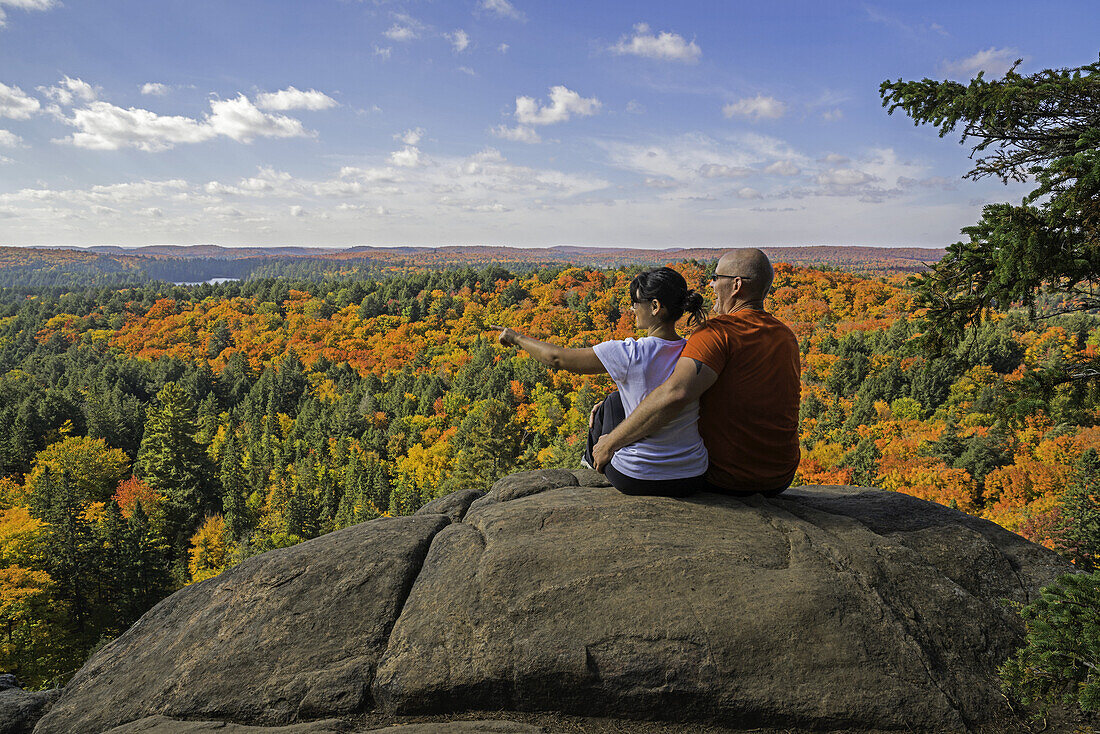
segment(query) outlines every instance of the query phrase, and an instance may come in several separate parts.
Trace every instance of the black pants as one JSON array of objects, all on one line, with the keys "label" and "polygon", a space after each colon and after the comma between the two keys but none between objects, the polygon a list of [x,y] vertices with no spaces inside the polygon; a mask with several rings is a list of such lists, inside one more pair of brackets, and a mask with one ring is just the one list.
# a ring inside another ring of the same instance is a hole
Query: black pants
[{"label": "black pants", "polygon": [[[624,474],[609,463],[603,470],[608,480],[622,493],[632,495],[684,497],[699,491],[713,491],[703,476],[663,480],[647,480],[634,478]],[[616,390],[608,396],[595,414],[589,431],[584,458],[593,467],[592,449],[601,436],[610,432],[626,418],[620,393]]]},{"label": "black pants", "polygon": [[[777,496],[789,487],[790,481],[781,487],[764,490],[734,490],[712,484],[703,476],[666,480],[650,480],[638,479],[625,475],[609,463],[603,470],[607,478],[617,490],[625,494],[636,495],[657,495],[675,497],[685,497],[696,492],[709,492],[740,497],[745,497],[758,494],[768,497]],[[609,433],[626,418],[620,393],[616,391],[608,395],[596,412],[589,430],[584,458],[590,466],[594,466],[592,449],[601,436]]]}]

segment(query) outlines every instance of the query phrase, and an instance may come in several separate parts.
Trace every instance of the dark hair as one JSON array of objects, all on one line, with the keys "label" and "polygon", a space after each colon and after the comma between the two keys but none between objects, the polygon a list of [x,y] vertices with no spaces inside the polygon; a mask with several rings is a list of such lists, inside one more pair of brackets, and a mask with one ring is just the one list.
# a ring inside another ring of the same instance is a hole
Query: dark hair
[{"label": "dark hair", "polygon": [[707,319],[703,309],[704,299],[700,294],[687,288],[687,283],[681,274],[667,266],[640,272],[632,281],[629,289],[632,302],[637,303],[655,299],[668,310],[670,321],[676,322],[685,312],[689,314],[688,325],[700,326]]}]

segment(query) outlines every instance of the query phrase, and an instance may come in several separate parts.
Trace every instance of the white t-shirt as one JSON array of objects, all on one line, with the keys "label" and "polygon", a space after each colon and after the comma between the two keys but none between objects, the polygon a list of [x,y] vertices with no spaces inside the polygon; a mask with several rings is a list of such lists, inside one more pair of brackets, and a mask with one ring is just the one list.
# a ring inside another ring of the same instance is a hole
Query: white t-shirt
[{"label": "white t-shirt", "polygon": [[[708,468],[708,454],[698,431],[698,400],[687,405],[679,415],[656,433],[617,451],[610,463],[623,474],[637,479],[660,480],[693,477],[704,474]],[[643,398],[670,376],[686,343],[684,339],[671,341],[649,336],[643,338],[604,342],[593,346],[594,352],[618,387],[627,417],[635,410]]]}]

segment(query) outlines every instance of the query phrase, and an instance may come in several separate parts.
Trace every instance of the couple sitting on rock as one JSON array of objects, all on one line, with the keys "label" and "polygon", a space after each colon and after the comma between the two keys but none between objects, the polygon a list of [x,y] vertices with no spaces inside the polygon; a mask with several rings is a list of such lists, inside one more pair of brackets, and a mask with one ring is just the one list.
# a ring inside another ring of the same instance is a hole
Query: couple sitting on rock
[{"label": "couple sitting on rock", "polygon": [[[583,374],[608,373],[619,388],[593,410],[585,460],[626,494],[684,496],[701,490],[735,495],[778,494],[789,486],[799,463],[798,429],[800,370],[798,344],[791,329],[763,309],[774,276],[767,256],[757,249],[737,249],[722,255],[709,282],[716,300],[710,319],[702,312],[703,296],[689,290],[683,276],[666,266],[638,274],[629,286],[636,327],[647,331],[643,338],[604,342],[586,349],[569,349],[547,344],[504,327],[498,339],[502,345],[520,347],[547,366]],[[674,325],[685,312],[696,327],[687,340],[679,337]]]}]

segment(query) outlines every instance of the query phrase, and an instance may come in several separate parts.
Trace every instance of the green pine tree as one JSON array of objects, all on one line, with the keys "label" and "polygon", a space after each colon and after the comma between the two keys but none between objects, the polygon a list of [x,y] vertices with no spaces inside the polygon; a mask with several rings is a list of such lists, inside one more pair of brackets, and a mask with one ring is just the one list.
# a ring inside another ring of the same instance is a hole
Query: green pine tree
[{"label": "green pine tree", "polygon": [[158,405],[150,410],[138,458],[139,475],[166,497],[167,529],[170,543],[180,553],[185,552],[189,538],[204,517],[222,511],[220,499],[213,490],[211,479],[212,468],[204,449],[195,438],[198,430],[195,406],[189,394],[175,382],[168,382],[157,396]]}]

